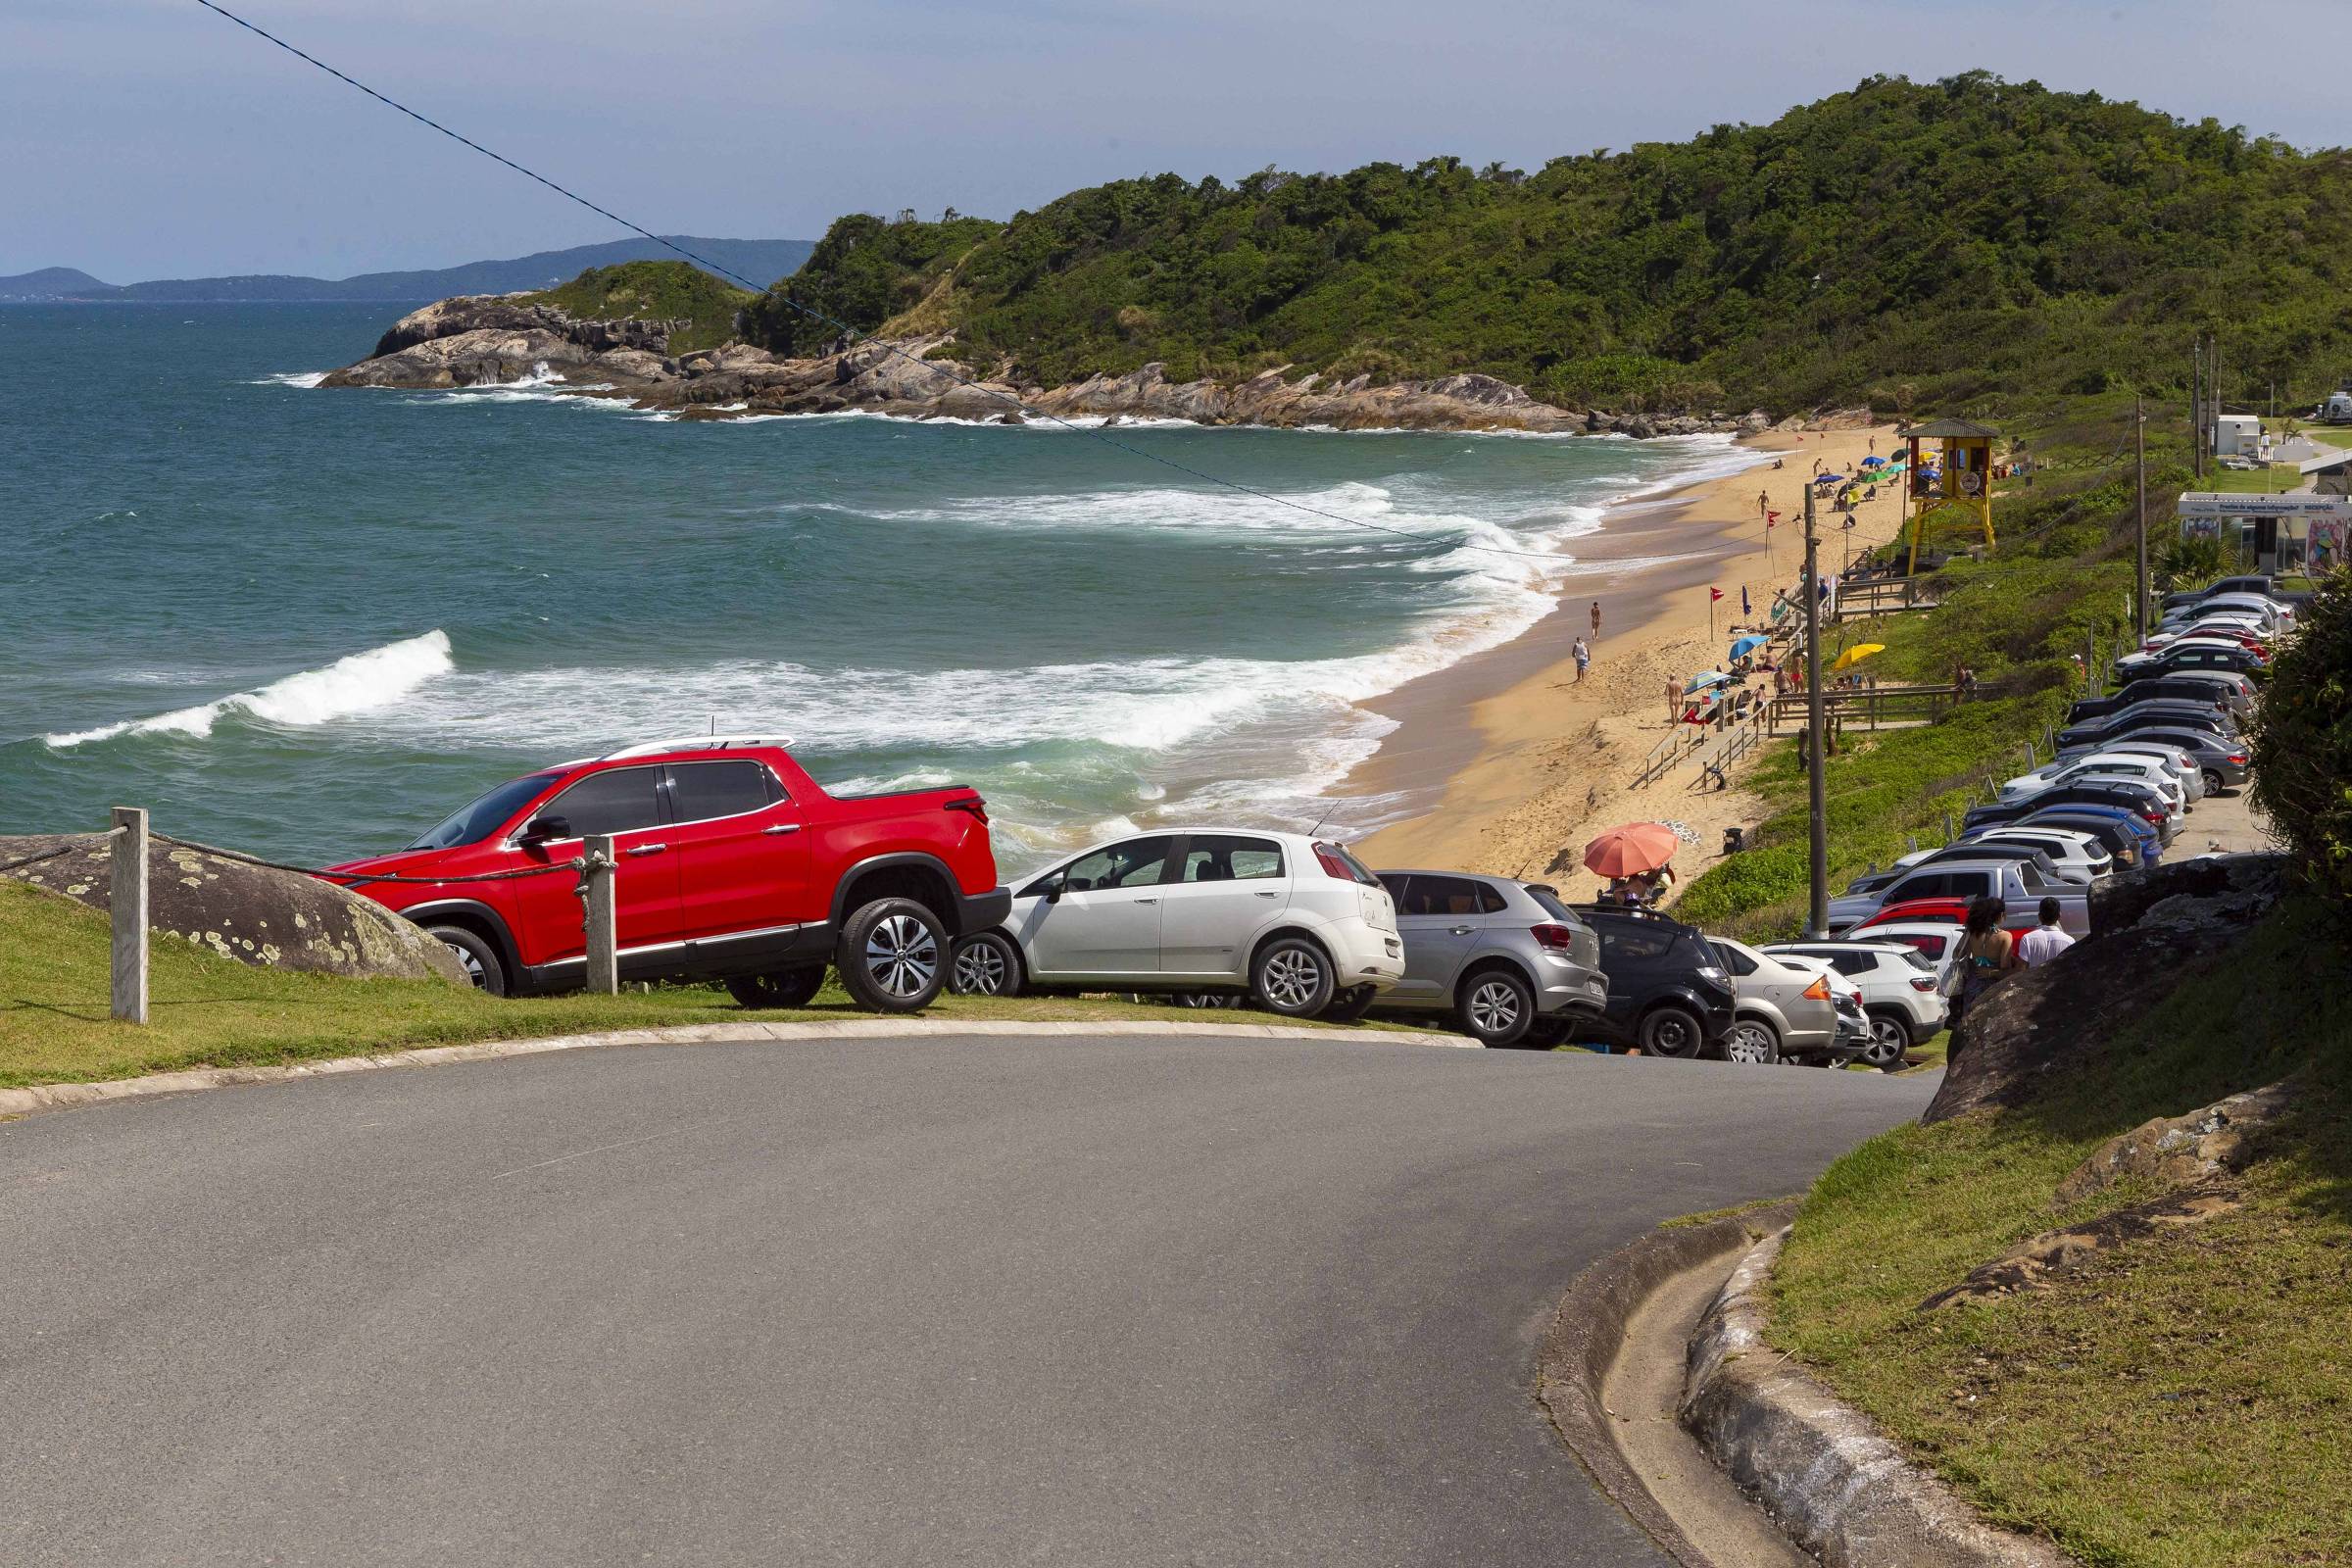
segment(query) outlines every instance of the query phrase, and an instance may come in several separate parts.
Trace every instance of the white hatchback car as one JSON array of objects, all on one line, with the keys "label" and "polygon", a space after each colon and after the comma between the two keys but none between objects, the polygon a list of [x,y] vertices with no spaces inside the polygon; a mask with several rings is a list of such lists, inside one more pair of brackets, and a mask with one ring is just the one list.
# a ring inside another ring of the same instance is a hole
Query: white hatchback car
[{"label": "white hatchback car", "polygon": [[1077,987],[1127,992],[1246,993],[1266,1009],[1287,1016],[1355,1016],[1401,978],[1405,962],[1391,894],[1345,847],[1331,840],[1252,830],[1207,828],[1140,834],[1098,846],[1029,878],[1016,889],[1010,912],[1001,926],[958,943],[951,971],[954,989],[969,994],[1011,995],[1024,988]]},{"label": "white hatchback car", "polygon": [[[1927,956],[1914,940],[1824,940],[1775,944],[1762,951],[1787,958],[1803,957],[1821,960],[1857,985],[1873,1030],[1873,1044],[1862,1059],[1886,1072],[1901,1068],[1905,1050],[1924,1043],[1945,1027],[1948,1009],[1940,962]],[[1887,928],[1872,928],[1872,937]]]}]

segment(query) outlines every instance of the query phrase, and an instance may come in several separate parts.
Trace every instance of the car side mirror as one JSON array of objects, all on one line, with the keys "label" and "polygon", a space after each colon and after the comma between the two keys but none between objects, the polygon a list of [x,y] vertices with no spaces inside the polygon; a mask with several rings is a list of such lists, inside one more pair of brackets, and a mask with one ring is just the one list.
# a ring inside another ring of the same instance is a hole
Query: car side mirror
[{"label": "car side mirror", "polygon": [[1060,875],[1056,875],[1045,885],[1043,897],[1047,904],[1055,904],[1059,902],[1065,891],[1066,879]]},{"label": "car side mirror", "polygon": [[566,839],[572,836],[567,818],[560,814],[543,814],[532,818],[527,822],[520,836],[519,843],[532,844]]}]

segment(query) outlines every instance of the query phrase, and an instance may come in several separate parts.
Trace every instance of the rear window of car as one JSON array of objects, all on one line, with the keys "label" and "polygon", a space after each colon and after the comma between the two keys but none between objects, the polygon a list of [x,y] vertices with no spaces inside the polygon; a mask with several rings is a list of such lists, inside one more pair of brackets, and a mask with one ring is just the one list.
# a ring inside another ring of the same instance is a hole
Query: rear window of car
[{"label": "rear window of car", "polygon": [[1524,890],[1547,915],[1564,923],[1581,923],[1581,919],[1559,898],[1555,890],[1545,885],[1525,885]]},{"label": "rear window of car", "polygon": [[1947,938],[1935,934],[1903,934],[1891,938],[1908,945],[1931,959],[1938,960],[1943,956],[1947,944]]},{"label": "rear window of car", "polygon": [[1679,932],[1675,928],[1647,922],[1605,920],[1595,921],[1604,959],[1612,957],[1637,960],[1662,959],[1674,949]]}]

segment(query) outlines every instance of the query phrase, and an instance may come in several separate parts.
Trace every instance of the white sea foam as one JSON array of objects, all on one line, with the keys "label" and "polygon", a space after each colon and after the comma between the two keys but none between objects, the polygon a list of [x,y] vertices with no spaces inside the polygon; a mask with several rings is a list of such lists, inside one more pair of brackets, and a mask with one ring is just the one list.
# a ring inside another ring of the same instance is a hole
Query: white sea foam
[{"label": "white sea foam", "polygon": [[311,371],[295,372],[289,371],[271,373],[248,382],[255,385],[279,385],[303,389],[314,389],[319,386],[329,371]]},{"label": "white sea foam", "polygon": [[52,748],[66,748],[126,735],[155,734],[207,737],[220,718],[234,714],[286,726],[305,727],[397,704],[429,681],[454,669],[450,640],[444,631],[436,630],[346,657],[320,668],[294,673],[261,687],[142,719],[128,720],[82,731],[43,736]]}]

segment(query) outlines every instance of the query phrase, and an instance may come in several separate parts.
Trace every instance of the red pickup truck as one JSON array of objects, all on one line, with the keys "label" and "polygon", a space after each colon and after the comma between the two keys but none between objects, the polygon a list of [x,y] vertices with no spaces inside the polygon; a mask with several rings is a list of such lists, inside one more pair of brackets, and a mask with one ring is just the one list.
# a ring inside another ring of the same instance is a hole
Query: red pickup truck
[{"label": "red pickup truck", "polygon": [[[578,987],[584,979],[584,917],[576,875],[561,867],[580,855],[584,835],[613,836],[618,964],[623,979],[720,979],[746,1006],[800,1005],[815,994],[831,961],[854,1000],[872,1010],[913,1011],[938,993],[954,939],[997,925],[1009,909],[1009,892],[1000,887],[983,799],[965,786],[865,797],[830,797],[792,760],[784,740],[745,736],[655,743],[551,767],[500,785],[451,815],[405,851],[333,865],[318,873],[412,918],[450,946],[477,985],[495,994],[531,994]],[[460,879],[549,865],[542,874]]]}]

